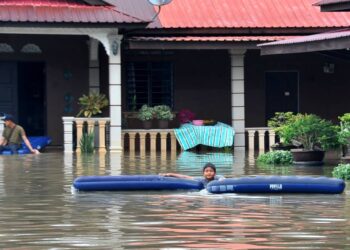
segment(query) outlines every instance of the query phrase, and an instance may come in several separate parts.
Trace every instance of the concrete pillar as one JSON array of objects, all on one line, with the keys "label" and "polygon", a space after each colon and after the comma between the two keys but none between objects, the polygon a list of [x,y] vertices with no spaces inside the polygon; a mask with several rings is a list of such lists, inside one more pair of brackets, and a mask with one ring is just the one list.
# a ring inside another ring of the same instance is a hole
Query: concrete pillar
[{"label": "concrete pillar", "polygon": [[122,144],[121,127],[122,121],[121,98],[121,49],[120,51],[121,43],[121,36],[117,35],[108,35],[109,42],[111,49],[111,53],[109,53],[109,90],[110,112],[110,152],[122,152]]},{"label": "concrete pillar", "polygon": [[4,121],[2,120],[0,120],[0,135],[1,137],[4,129]]},{"label": "concrete pillar", "polygon": [[73,152],[73,123],[74,117],[62,117],[64,130],[64,151],[65,153],[69,153]]},{"label": "concrete pillar", "polygon": [[235,150],[240,149],[245,150],[245,119],[244,80],[244,55],[246,51],[245,49],[236,50],[234,49],[229,51],[230,56],[231,60],[231,93],[232,93],[231,97],[232,125],[235,130],[235,135],[234,146]]},{"label": "concrete pillar", "polygon": [[89,93],[99,93],[100,91],[100,75],[99,60],[98,51],[99,45],[99,41],[95,39],[91,38],[90,37],[89,46]]}]

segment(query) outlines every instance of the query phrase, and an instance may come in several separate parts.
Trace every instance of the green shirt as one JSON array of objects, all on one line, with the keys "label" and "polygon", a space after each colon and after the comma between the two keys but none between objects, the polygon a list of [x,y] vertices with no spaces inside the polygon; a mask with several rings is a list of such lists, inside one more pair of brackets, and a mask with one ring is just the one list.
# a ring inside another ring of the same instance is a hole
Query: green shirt
[{"label": "green shirt", "polygon": [[[25,131],[24,130],[21,126],[17,125],[13,128],[13,130],[12,135],[11,133],[12,129],[8,127],[5,127],[2,135],[7,141],[9,143],[17,144],[21,144],[22,142],[22,136],[25,135]],[[11,136],[9,139],[10,134]]]}]

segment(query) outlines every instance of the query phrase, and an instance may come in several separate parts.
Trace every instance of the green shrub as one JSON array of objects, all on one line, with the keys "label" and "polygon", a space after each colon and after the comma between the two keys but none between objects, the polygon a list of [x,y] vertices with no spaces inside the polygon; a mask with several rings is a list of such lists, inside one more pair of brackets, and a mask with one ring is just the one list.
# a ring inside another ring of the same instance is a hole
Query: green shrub
[{"label": "green shrub", "polygon": [[138,114],[138,118],[142,121],[148,121],[153,119],[154,113],[154,109],[151,107],[145,104],[146,105],[144,105],[139,109]]},{"label": "green shrub", "polygon": [[347,145],[349,144],[350,134],[350,113],[346,113],[339,117],[338,117],[340,121],[340,126],[339,139],[339,143],[342,145]]},{"label": "green shrub", "polygon": [[83,133],[83,134],[80,140],[79,145],[80,143],[81,152],[84,153],[93,153],[94,151],[94,133],[92,132],[90,133]]},{"label": "green shrub", "polygon": [[165,105],[157,105],[159,106],[154,106],[154,113],[156,118],[160,120],[173,120],[174,116],[175,115],[171,112],[171,108],[169,106]]},{"label": "green shrub", "polygon": [[293,114],[293,112],[276,112],[274,116],[270,119],[268,121],[268,127],[271,127],[280,138],[281,142],[282,142],[286,144],[292,143],[290,141],[286,141],[283,137],[280,132],[282,130],[283,126],[285,126],[292,122],[296,119],[298,115]]},{"label": "green shrub", "polygon": [[286,141],[295,141],[303,145],[305,150],[325,150],[340,147],[338,135],[339,131],[339,126],[335,126],[329,121],[323,119],[313,114],[298,114],[296,118],[292,121],[286,125],[281,128],[280,133],[282,137],[286,139]]},{"label": "green shrub", "polygon": [[334,168],[333,172],[332,173],[333,177],[340,178],[338,179],[350,180],[350,164],[338,164],[338,166]]},{"label": "green shrub", "polygon": [[260,156],[256,159],[259,163],[270,164],[277,164],[275,165],[282,164],[291,164],[293,161],[292,155],[290,151],[278,150],[274,151],[272,151],[259,155]]}]

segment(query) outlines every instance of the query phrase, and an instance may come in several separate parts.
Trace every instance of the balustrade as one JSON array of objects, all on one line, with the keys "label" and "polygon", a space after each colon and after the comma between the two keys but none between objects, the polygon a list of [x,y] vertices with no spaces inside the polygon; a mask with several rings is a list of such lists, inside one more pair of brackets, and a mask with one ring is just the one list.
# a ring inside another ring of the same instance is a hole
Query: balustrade
[{"label": "balustrade", "polygon": [[276,136],[275,132],[272,128],[266,127],[251,127],[245,129],[248,135],[248,150],[250,151],[254,151],[257,145],[259,151],[265,151],[266,145],[271,149],[271,146],[276,143]]},{"label": "balustrade", "polygon": [[[95,147],[98,152],[106,152],[107,145],[109,145],[108,129],[110,118],[85,118],[63,117],[64,133],[64,152],[73,152],[75,147],[76,153],[81,151],[79,143],[84,131],[94,132],[95,136]],[[144,152],[148,151],[153,152],[158,151],[165,152],[167,151],[176,152],[179,147],[173,129],[152,129],[148,130],[142,129],[123,129],[122,132],[123,148],[131,152]],[[273,129],[266,127],[252,127],[245,129],[248,136],[248,150],[253,152],[256,148],[260,151],[265,151],[266,146],[271,147],[276,141],[276,135]]]}]

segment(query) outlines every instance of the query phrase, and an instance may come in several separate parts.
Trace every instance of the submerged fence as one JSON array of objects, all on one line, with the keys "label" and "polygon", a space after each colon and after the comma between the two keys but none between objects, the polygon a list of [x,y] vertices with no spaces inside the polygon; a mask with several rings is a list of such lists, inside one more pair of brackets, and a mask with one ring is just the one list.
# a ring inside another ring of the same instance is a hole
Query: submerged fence
[{"label": "submerged fence", "polygon": [[[95,149],[100,152],[105,152],[109,146],[109,128],[110,118],[85,118],[63,117],[64,135],[64,152],[80,152],[80,147],[79,142],[84,132],[89,131],[94,133],[95,137],[94,143],[95,145]],[[122,129],[122,145],[124,149],[131,152],[160,151],[170,151],[175,152],[180,149],[179,145],[176,139],[173,129]],[[246,128],[246,149],[250,151],[256,151],[254,150],[264,151],[270,148],[276,141],[276,134],[270,127],[252,127],[250,128]],[[0,126],[0,132],[2,127]]]}]

